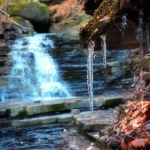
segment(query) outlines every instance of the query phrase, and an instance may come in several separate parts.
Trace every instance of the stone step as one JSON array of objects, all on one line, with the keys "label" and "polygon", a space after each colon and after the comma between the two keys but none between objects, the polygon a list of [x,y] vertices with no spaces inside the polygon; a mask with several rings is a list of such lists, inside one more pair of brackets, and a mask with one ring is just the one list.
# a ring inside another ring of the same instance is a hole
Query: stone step
[{"label": "stone step", "polygon": [[43,116],[30,118],[22,119],[1,120],[0,123],[0,128],[15,127],[28,127],[42,125],[50,124],[55,123],[67,123],[72,121],[72,115],[71,113],[67,113],[67,114],[54,115],[50,116]]},{"label": "stone step", "polygon": [[115,109],[108,109],[106,110],[102,110],[94,111],[93,113],[89,112],[84,112],[73,116],[73,120],[75,124],[81,128],[86,131],[99,131],[103,129],[105,127],[109,125],[112,125],[113,123],[118,121],[117,117],[113,111]]},{"label": "stone step", "polygon": [[[66,99],[60,100],[62,99],[57,100],[45,101],[35,101],[36,103],[30,101],[18,102],[6,102],[0,103],[0,106],[1,110],[5,111],[5,114],[7,117],[12,118],[25,118],[31,116],[32,116],[49,113],[60,112],[73,109],[83,109],[89,110],[90,108],[90,106],[88,98],[73,98],[71,99]],[[107,104],[112,104],[114,101],[116,105],[116,101],[118,102],[117,104],[122,103],[123,101],[121,97],[117,97],[113,98],[109,97],[109,98],[100,96],[102,97],[95,97],[94,100],[93,107],[99,109],[102,105],[104,108],[106,103],[108,108],[110,106]],[[4,116],[4,113],[2,113],[3,114]],[[112,99],[112,103],[111,101]]]},{"label": "stone step", "polygon": [[74,121],[75,124],[84,130],[89,131],[98,131],[102,129],[106,126],[108,125],[112,125],[113,122],[117,120],[113,112],[113,109],[110,109],[106,110],[102,110],[94,111],[94,113],[92,113],[88,111],[81,112],[80,114],[79,110],[77,116],[70,112],[71,113],[65,113],[56,115],[56,114],[47,115],[43,115],[38,117],[32,117],[21,119],[4,119],[0,120],[0,128],[15,127],[28,127],[42,125],[57,123],[68,123]]}]

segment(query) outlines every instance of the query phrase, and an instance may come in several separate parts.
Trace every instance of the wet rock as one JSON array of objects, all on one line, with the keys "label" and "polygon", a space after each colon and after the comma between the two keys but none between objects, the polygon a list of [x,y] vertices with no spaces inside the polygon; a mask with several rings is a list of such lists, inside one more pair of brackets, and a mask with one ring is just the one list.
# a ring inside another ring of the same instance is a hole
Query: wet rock
[{"label": "wet rock", "polygon": [[71,112],[73,115],[81,113],[80,112],[80,110],[78,109],[72,109]]},{"label": "wet rock", "polygon": [[18,38],[20,34],[21,38],[23,36],[32,36],[34,31],[33,26],[30,21],[25,19],[21,17],[14,17],[14,20],[21,25],[27,28],[29,30],[27,31],[26,32],[21,29],[17,27],[14,27],[16,34],[19,34],[17,36]]},{"label": "wet rock", "polygon": [[64,115],[57,116],[57,122],[60,123],[67,123],[72,121],[72,114],[62,114]]},{"label": "wet rock", "polygon": [[61,114],[61,115],[45,116],[35,117],[23,119],[18,120],[20,119],[14,120],[16,119],[12,120],[7,120],[4,122],[0,122],[0,128],[11,127],[28,127],[40,125],[43,125],[55,123],[68,123],[72,121],[72,114]]},{"label": "wet rock", "polygon": [[122,65],[122,63],[118,61],[114,62],[112,62],[108,64],[108,66],[113,67],[118,67]]},{"label": "wet rock", "polygon": [[100,108],[102,105],[103,99],[95,99],[94,101],[94,105],[96,108]]},{"label": "wet rock", "polygon": [[0,74],[3,74],[1,73],[6,74],[7,74],[11,71],[11,67],[0,67]]},{"label": "wet rock", "polygon": [[142,77],[143,81],[144,79],[145,81],[150,80],[150,72],[144,72],[144,73]]},{"label": "wet rock", "polygon": [[144,69],[149,69],[150,65],[149,67],[150,61],[150,56],[148,55],[146,55],[140,62],[140,66],[138,67],[142,67]]},{"label": "wet rock", "polygon": [[3,109],[1,105],[0,108],[0,119],[2,117],[6,117],[6,109]]},{"label": "wet rock", "polygon": [[56,123],[56,117],[55,116],[49,117],[43,117],[45,116],[31,119],[15,120],[11,121],[11,126],[14,127],[28,127],[32,126],[43,125],[52,123]]},{"label": "wet rock", "polygon": [[118,105],[123,103],[123,98],[109,98],[111,99],[106,99],[102,102],[102,106],[106,107],[110,107]]},{"label": "wet rock", "polygon": [[25,107],[14,107],[6,110],[7,116],[12,117],[25,118],[27,114],[26,111]]},{"label": "wet rock", "polygon": [[75,123],[77,125],[83,129],[83,130],[90,131],[98,131],[102,129],[107,126],[112,124],[112,120],[116,120],[115,119],[113,112],[110,111],[112,110],[108,111],[107,111],[103,113],[99,111],[97,111],[93,113],[88,112],[84,113],[81,113],[77,115],[73,115],[73,120]]},{"label": "wet rock", "polygon": [[26,106],[26,109],[27,115],[31,115],[44,113],[53,112],[65,110],[65,104],[63,101],[62,103],[50,104],[52,103],[48,104],[44,104],[38,105],[39,104],[36,105]]},{"label": "wet rock", "polygon": [[49,5],[49,8],[51,12],[52,20],[53,23],[51,24],[49,28],[49,32],[53,32],[66,35],[68,35],[64,37],[65,42],[66,41],[77,40],[79,43],[79,31],[80,25],[85,23],[85,22],[91,18],[91,16],[84,14],[86,13],[82,11],[82,7],[79,4],[77,0],[63,0],[65,1],[61,1],[61,5],[60,2],[60,1],[51,2]]},{"label": "wet rock", "polygon": [[88,101],[89,100],[81,100],[77,102],[75,106],[75,108],[79,109],[84,108],[89,108],[90,106],[88,105],[90,105]]}]

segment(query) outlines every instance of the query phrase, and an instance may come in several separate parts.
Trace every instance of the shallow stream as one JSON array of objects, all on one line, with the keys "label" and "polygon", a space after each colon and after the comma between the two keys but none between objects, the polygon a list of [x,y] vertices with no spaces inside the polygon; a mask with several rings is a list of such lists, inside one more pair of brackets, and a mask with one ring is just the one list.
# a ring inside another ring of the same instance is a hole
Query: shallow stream
[{"label": "shallow stream", "polygon": [[0,149],[5,150],[88,150],[88,148],[92,150],[111,150],[113,149],[109,148],[105,145],[106,146],[94,145],[97,144],[93,141],[89,141],[83,134],[78,134],[80,133],[78,129],[72,124],[53,124],[51,125],[40,126],[25,128],[15,128],[1,129],[0,132]]},{"label": "shallow stream", "polygon": [[[53,40],[52,34],[41,34],[35,41],[33,37],[18,39],[9,45],[0,44],[0,59],[1,57],[0,66],[0,99],[2,102],[32,100],[52,99],[88,96],[87,83],[87,49],[83,49],[77,41],[77,43],[57,42],[52,42],[51,37]],[[0,149],[7,150],[25,150],[29,149],[36,150],[40,149],[57,150],[85,150],[91,147],[94,148],[91,150],[98,150],[92,142],[87,141],[85,137],[78,134],[77,128],[71,124],[61,125],[63,124],[53,124],[49,125],[25,128],[9,128],[0,130]],[[93,88],[94,95],[99,95],[104,93],[113,94],[122,88],[120,85],[120,80],[126,78],[128,73],[125,69],[125,63],[130,55],[130,50],[107,50],[107,67],[104,69],[103,62],[103,57],[101,53],[94,59],[94,79]],[[111,65],[111,63],[120,65],[112,69],[118,69],[113,75]],[[110,150],[110,148],[107,149],[106,146],[101,146],[99,150]],[[109,82],[112,75],[115,76],[115,82]]]}]

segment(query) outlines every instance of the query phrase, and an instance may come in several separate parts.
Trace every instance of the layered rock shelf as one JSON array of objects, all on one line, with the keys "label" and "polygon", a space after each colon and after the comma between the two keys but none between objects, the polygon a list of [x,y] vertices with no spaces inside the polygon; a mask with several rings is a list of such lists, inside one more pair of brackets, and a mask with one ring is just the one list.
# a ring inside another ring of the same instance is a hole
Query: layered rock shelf
[{"label": "layered rock shelf", "polygon": [[[133,82],[133,72],[131,72],[134,66],[139,60],[140,59],[132,59],[134,54],[136,50],[119,50],[121,51],[116,50],[112,50],[107,52],[107,66],[105,69],[103,66],[103,60],[101,52],[100,53],[94,60],[94,94],[98,95],[104,92],[104,93],[112,90],[122,89],[126,88],[126,89],[130,88],[130,87]],[[62,46],[57,46],[56,48],[49,51],[50,54],[54,59],[59,66],[60,74],[67,83],[70,89],[70,92],[75,96],[86,96],[88,95],[87,88],[87,58],[86,49],[82,49],[79,44],[72,44],[71,47],[67,44]],[[14,79],[17,77],[10,76],[10,72],[12,67],[12,63],[10,59],[8,54],[10,50],[9,48],[5,48],[1,47],[1,54],[0,52],[1,57],[3,57],[2,61],[0,64],[0,74],[1,78],[0,79],[3,82],[0,82],[1,91],[8,87],[7,86],[9,81]],[[61,57],[58,56],[61,54]],[[131,56],[131,60],[129,59]],[[12,91],[7,91],[10,92]]]},{"label": "layered rock shelf", "polygon": [[[107,107],[113,107],[117,105],[121,104],[125,102],[121,96],[122,95],[119,95],[115,97],[105,97],[103,96],[94,98],[94,113],[93,115],[90,111],[88,98],[76,99],[75,98],[50,101],[46,101],[24,102],[18,102],[0,103],[0,118],[1,116],[0,124],[0,128],[13,127],[24,127],[31,126],[48,124],[55,123],[60,123],[71,122],[72,120],[73,119],[77,125],[82,125],[85,120],[85,119],[82,118],[87,118],[84,127],[88,129],[86,130],[90,130],[94,127],[97,131],[99,124],[101,128],[109,124],[113,123],[113,120],[115,120],[115,114],[113,113],[113,109],[103,110],[98,110],[103,107],[109,108]],[[95,118],[91,117],[93,116],[97,117]],[[90,121],[87,120],[92,120]]]}]

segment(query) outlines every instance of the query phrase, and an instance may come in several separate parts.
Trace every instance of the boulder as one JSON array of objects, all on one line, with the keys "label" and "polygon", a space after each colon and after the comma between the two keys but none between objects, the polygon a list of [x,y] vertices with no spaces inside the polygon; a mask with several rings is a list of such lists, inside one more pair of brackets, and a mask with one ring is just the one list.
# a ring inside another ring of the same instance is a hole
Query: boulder
[{"label": "boulder", "polygon": [[[8,22],[4,22],[2,23],[4,32],[3,32],[5,40],[6,39],[15,39],[17,37],[32,36],[34,31],[33,26],[29,21],[24,19],[21,17],[13,17],[12,21],[14,22],[12,23]],[[28,30],[25,30],[22,28],[20,27],[24,27]],[[19,25],[16,25],[17,24]]]},{"label": "boulder", "polygon": [[17,33],[18,31],[18,34],[22,34],[20,35],[24,34],[24,35],[28,34],[29,35],[33,35],[34,29],[33,30],[33,25],[27,20],[26,20],[21,17],[14,17],[14,21],[15,21],[19,24],[27,28],[28,29],[28,33],[27,31],[26,34],[25,34],[23,30],[17,27],[16,28]]},{"label": "boulder", "polygon": [[82,9],[77,0],[67,0],[59,1],[61,0],[57,0],[50,2],[49,7],[49,8],[51,12],[53,25],[52,23],[51,27],[50,25],[49,32],[61,33],[65,34],[65,38],[67,34],[67,39],[65,40],[78,40],[79,42],[79,29],[81,25],[86,23],[91,17],[92,16],[87,15]]},{"label": "boulder", "polygon": [[44,32],[48,31],[48,27],[50,23],[50,10],[49,10],[47,5],[41,3],[35,2],[32,2],[28,3],[21,3],[17,4],[9,5],[8,10],[8,14],[10,14],[10,16],[19,16],[29,21],[33,24],[35,30],[39,32]]}]

